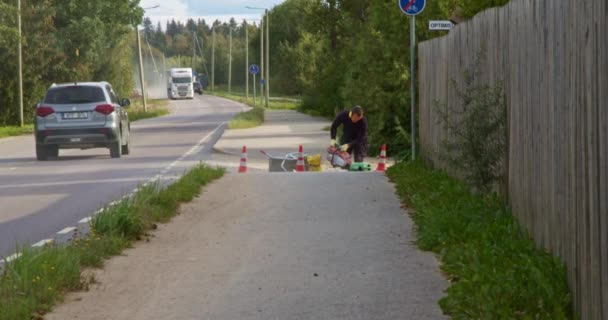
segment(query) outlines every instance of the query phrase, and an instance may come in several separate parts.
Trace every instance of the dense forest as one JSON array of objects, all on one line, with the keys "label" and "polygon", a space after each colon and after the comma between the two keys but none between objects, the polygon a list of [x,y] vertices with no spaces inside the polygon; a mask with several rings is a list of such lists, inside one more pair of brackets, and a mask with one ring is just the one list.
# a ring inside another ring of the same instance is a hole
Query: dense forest
[{"label": "dense forest", "polygon": [[[117,0],[31,0],[22,2],[23,83],[25,118],[26,122],[32,122],[34,107],[52,83],[80,80],[106,80],[112,82],[120,94],[130,93],[134,88],[133,66],[133,52],[134,24],[142,21],[143,10],[137,6],[139,1]],[[1,0],[0,8],[0,125],[17,125],[19,120],[17,51],[18,33],[16,1]]]},{"label": "dense forest", "polygon": [[[370,122],[371,149],[375,151],[381,143],[389,143],[394,153],[407,153],[409,149],[409,63],[409,18],[400,11],[396,0],[287,0],[269,11],[270,39],[270,71],[271,95],[301,96],[303,102],[302,109],[323,116],[333,116],[335,112],[357,104],[363,106]],[[132,94],[136,86],[135,24],[143,24],[142,48],[147,67],[152,59],[155,73],[172,66],[193,67],[200,74],[210,76],[214,32],[215,36],[215,85],[227,84],[230,37],[232,32],[232,88],[244,88],[246,73],[245,57],[248,48],[250,63],[260,63],[260,21],[237,21],[208,23],[204,20],[170,21],[163,25],[144,18],[138,0],[29,0],[22,3],[24,75],[26,119],[31,121],[33,107],[51,83],[66,81],[104,80],[112,82],[122,96]],[[0,125],[18,124],[18,101],[16,57],[17,38],[16,7],[15,1],[0,0],[0,66]],[[509,0],[428,0],[424,12],[416,18],[416,37],[419,42],[446,33],[428,30],[428,20],[445,20],[456,14],[465,19],[484,9],[505,4]],[[247,44],[245,38],[246,29],[249,37]]]}]

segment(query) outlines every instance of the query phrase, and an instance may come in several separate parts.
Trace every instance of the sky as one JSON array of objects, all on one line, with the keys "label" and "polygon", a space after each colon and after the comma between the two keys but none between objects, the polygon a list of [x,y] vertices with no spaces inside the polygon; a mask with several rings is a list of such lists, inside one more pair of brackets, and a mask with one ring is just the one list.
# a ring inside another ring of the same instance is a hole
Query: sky
[{"label": "sky", "polygon": [[238,23],[245,19],[258,19],[263,15],[263,10],[253,10],[245,8],[247,6],[265,8],[271,8],[285,1],[283,0],[257,0],[253,1],[243,0],[141,0],[140,7],[145,8],[161,5],[158,8],[146,10],[145,16],[150,18],[155,25],[159,20],[164,28],[167,20],[175,19],[184,21],[189,18],[198,19],[205,19],[209,24],[217,19],[221,21],[229,21],[231,17],[235,18]]}]

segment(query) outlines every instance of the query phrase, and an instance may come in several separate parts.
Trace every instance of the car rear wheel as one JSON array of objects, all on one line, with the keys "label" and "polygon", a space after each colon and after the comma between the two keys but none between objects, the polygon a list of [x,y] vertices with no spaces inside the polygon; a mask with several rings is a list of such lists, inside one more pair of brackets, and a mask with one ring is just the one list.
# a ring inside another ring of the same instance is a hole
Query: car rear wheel
[{"label": "car rear wheel", "polygon": [[41,161],[45,161],[48,160],[48,152],[46,146],[42,146],[36,145],[36,154],[37,160]]},{"label": "car rear wheel", "polygon": [[49,159],[51,157],[58,157],[59,149],[57,146],[36,145],[36,154],[37,160],[41,161],[45,161]]},{"label": "car rear wheel", "polygon": [[48,146],[48,153],[49,157],[57,158],[59,154],[59,147],[57,146]]},{"label": "car rear wheel", "polygon": [[110,151],[111,158],[120,158],[122,154],[121,137],[119,136],[115,142],[111,143],[110,148],[109,147]]},{"label": "car rear wheel", "polygon": [[127,141],[125,145],[122,145],[122,150],[121,150],[123,155],[129,155],[130,153],[130,134],[127,139]]}]

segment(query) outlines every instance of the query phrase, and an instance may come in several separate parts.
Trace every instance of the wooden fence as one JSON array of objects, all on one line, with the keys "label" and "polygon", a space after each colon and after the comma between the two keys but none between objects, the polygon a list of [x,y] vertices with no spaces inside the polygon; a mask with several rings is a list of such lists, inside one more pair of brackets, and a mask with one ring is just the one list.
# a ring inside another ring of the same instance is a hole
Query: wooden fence
[{"label": "wooden fence", "polygon": [[445,167],[438,157],[441,141],[449,136],[438,123],[438,116],[434,109],[434,100],[438,99],[455,108],[457,103],[454,90],[449,83],[452,78],[459,79],[462,69],[471,63],[475,55],[483,45],[486,49],[486,58],[481,65],[483,80],[492,84],[502,80],[507,98],[508,118],[507,193],[514,213],[522,225],[526,227],[539,246],[543,246],[563,260],[567,267],[575,308],[581,319],[608,319],[608,14],[608,0],[512,0],[507,6],[488,10],[457,26],[446,36],[421,43],[419,47],[420,142],[423,154],[437,165]]}]

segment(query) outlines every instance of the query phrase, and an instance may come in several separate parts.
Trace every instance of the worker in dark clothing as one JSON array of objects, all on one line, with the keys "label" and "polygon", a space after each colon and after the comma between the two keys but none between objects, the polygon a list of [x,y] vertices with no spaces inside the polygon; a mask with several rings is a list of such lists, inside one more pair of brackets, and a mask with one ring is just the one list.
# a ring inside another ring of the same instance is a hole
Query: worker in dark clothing
[{"label": "worker in dark clothing", "polygon": [[368,128],[368,124],[366,118],[363,117],[363,109],[359,106],[355,106],[349,111],[344,111],[337,115],[331,126],[331,140],[330,145],[333,146],[336,144],[337,129],[341,124],[343,127],[343,135],[340,140],[340,147],[341,151],[349,152],[351,155],[354,153],[355,162],[362,162],[367,153],[368,141],[367,142]]}]

